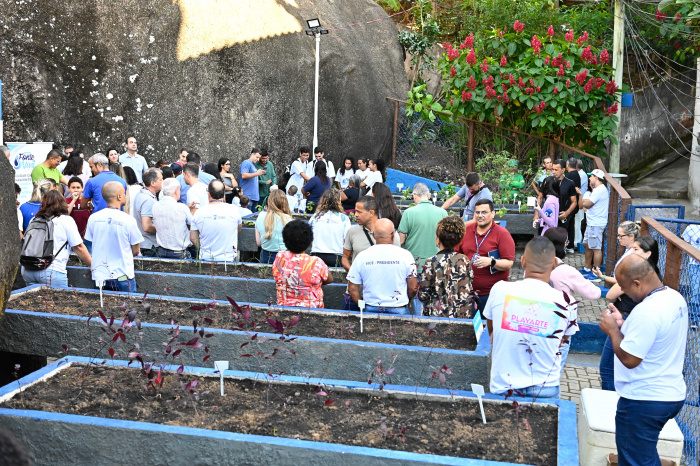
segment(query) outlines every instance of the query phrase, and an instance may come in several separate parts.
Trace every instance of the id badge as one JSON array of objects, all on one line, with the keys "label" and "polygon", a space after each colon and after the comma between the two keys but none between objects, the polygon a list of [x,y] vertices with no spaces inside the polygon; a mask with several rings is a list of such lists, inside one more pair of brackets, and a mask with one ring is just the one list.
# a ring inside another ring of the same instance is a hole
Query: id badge
[{"label": "id badge", "polygon": [[473,263],[480,259],[480,255],[477,253],[475,253],[472,258],[472,263]]}]

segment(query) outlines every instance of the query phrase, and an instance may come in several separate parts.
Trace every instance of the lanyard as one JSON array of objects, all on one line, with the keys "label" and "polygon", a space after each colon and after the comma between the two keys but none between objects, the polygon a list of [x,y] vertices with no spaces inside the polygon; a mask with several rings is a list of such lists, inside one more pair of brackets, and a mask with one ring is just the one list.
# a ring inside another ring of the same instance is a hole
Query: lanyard
[{"label": "lanyard", "polygon": [[662,286],[650,292],[645,299],[649,297],[655,293],[656,293],[663,290],[667,288],[667,286]]},{"label": "lanyard", "polygon": [[476,231],[475,232],[476,253],[477,254],[479,254],[479,251],[481,246],[488,236],[493,229],[493,226],[492,226],[481,241],[481,242],[478,241],[478,237]]}]

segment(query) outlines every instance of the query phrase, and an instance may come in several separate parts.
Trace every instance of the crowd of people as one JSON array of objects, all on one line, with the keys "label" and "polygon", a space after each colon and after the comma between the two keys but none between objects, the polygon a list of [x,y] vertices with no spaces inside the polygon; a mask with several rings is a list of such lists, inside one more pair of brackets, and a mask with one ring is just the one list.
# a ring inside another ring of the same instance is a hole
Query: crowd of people
[{"label": "crowd of people", "polygon": [[[633,222],[622,222],[616,237],[624,252],[608,276],[601,271],[603,238],[608,218],[608,194],[603,171],[581,172],[580,161],[546,158],[533,185],[538,195],[533,226],[539,228],[520,259],[526,278],[511,282],[510,273],[516,259],[515,241],[507,229],[497,224],[492,194],[476,172],[467,174],[465,186],[439,207],[430,201],[429,187],[419,182],[413,188],[414,205],[401,212],[387,186],[384,161],[346,157],[338,171],[318,147],[310,161],[310,150],[303,146],[282,177],[277,176],[267,151],[255,148],[240,165],[237,178],[228,157],[204,166],[198,153],[183,148],[174,164],[158,163],[152,169],[137,152],[137,139],[128,137],[123,155],[95,153],[85,162],[80,151],[70,155],[61,168],[63,155],[55,149],[33,171],[34,190],[29,201],[18,207],[18,226],[24,236],[23,251],[30,251],[50,223],[53,242],[53,259],[47,268],[22,267],[25,282],[67,287],[66,266],[71,249],[89,266],[96,283],[108,289],[135,292],[134,256],[235,262],[243,218],[256,211],[255,232],[262,263],[271,264],[277,287],[277,305],[324,308],[323,285],[333,282],[332,266],[347,270],[347,291],[339,308],[402,315],[417,314],[429,316],[485,319],[492,343],[491,393],[558,398],[560,380],[572,340],[578,329],[576,299],[600,299],[602,289],[591,282],[595,279],[610,288],[605,297],[611,302],[601,317],[601,328],[607,335],[599,367],[604,390],[617,390],[626,409],[617,421],[618,449],[622,459],[650,451],[642,439],[657,436],[665,420],[676,415],[686,395],[681,368],[688,324],[687,305],[679,293],[662,285],[658,268],[658,245]],[[585,248],[586,267],[579,271],[564,262],[578,236]],[[450,215],[448,210],[464,198],[464,216]],[[654,412],[654,423],[635,426],[648,410]],[[294,215],[306,211],[309,221]]]}]

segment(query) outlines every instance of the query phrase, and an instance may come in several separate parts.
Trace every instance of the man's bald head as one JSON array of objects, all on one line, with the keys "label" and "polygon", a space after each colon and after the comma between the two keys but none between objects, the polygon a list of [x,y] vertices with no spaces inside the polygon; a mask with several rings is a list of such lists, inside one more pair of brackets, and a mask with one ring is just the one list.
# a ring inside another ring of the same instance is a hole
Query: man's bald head
[{"label": "man's bald head", "polygon": [[547,282],[552,270],[555,265],[556,260],[555,255],[555,248],[553,244],[548,238],[541,236],[537,236],[527,243],[521,262],[526,271],[527,278],[546,278]]},{"label": "man's bald head", "polygon": [[105,184],[102,189],[102,196],[106,203],[110,207],[120,207],[124,205],[125,195],[125,190],[124,186],[120,183],[116,181],[112,181]]},{"label": "man's bald head", "polygon": [[380,219],[375,223],[374,234],[373,232],[377,244],[393,244],[393,236],[395,233],[394,225],[392,221],[388,219]]},{"label": "man's bald head", "polygon": [[657,276],[650,263],[645,258],[635,254],[631,254],[621,262],[616,271],[616,276],[621,275],[628,280],[632,281],[636,280],[641,281],[645,280],[651,275]]}]

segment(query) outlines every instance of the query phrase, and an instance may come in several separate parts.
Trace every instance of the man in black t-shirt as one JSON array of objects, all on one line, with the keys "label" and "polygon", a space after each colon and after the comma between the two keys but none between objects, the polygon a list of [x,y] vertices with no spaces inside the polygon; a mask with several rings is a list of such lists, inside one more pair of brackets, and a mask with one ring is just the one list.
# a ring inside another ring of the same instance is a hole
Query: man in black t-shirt
[{"label": "man in black t-shirt", "polygon": [[[574,216],[579,212],[578,206],[579,196],[577,193],[575,202],[576,206],[572,212],[570,219],[566,224],[565,228],[567,229],[568,237],[568,244],[566,252],[569,253],[573,253],[575,244],[575,220]],[[572,181],[574,185],[574,189],[581,189],[581,179],[576,167],[577,167],[577,160],[571,156],[566,163],[566,171],[565,176]]]},{"label": "man in black t-shirt", "polygon": [[[577,207],[577,194],[573,181],[565,176],[565,171],[566,163],[561,159],[556,159],[552,165],[552,175],[556,187],[558,187],[559,195],[559,219],[558,226],[568,230],[569,224],[574,221],[574,211]],[[539,205],[542,205],[542,192],[538,200]],[[537,218],[537,212],[535,212],[535,221]]]}]

